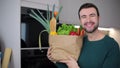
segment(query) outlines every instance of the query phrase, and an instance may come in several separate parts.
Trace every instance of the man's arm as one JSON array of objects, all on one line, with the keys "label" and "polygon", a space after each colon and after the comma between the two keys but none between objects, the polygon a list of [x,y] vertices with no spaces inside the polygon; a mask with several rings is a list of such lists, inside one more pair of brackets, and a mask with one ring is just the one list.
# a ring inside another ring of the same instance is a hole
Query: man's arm
[{"label": "man's arm", "polygon": [[119,45],[116,43],[113,48],[112,47],[106,56],[105,60],[103,64],[103,68],[119,68],[120,62],[120,56]]}]

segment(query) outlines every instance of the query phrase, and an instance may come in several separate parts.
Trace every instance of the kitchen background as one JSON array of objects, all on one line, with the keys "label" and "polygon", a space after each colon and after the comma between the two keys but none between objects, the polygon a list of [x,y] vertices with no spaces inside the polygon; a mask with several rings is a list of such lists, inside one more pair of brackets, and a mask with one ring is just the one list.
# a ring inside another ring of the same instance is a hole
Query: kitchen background
[{"label": "kitchen background", "polygon": [[2,50],[2,54],[4,52],[4,48],[12,48],[12,52],[11,59],[9,66],[9,68],[21,68],[21,52],[23,49],[22,50],[20,41],[21,43],[20,36],[21,38],[20,31],[21,33],[20,29],[21,21],[21,7],[29,7],[33,8],[42,9],[46,10],[47,8],[47,4],[51,5],[50,6],[50,11],[52,8],[53,4],[56,4],[56,10],[58,10],[60,6],[63,6],[63,9],[60,15],[59,20],[60,23],[63,22],[65,23],[78,25],[79,23],[79,21],[77,13],[80,6],[82,4],[86,2],[91,2],[97,5],[100,11],[101,18],[100,19],[100,30],[102,27],[102,31],[105,27],[104,31],[105,30],[109,31],[109,35],[115,39],[119,44],[120,46],[120,24],[119,20],[120,16],[120,7],[119,9],[120,4],[120,0],[11,0],[13,1],[7,0],[0,0],[0,10],[1,8],[0,15],[0,39],[2,42],[1,46]]},{"label": "kitchen background", "polygon": [[68,0],[62,1],[60,0],[60,5],[64,6],[64,7],[60,16],[60,22],[64,22],[69,23],[79,24],[78,14],[77,16],[78,11],[77,10],[79,9],[80,5],[86,2],[90,2],[95,4],[95,6],[96,4],[100,12],[100,29],[105,31],[109,31],[109,35],[112,37],[118,42],[118,43],[120,47],[120,26],[119,19],[120,15],[119,11],[120,13],[120,7],[119,9],[120,3],[120,1],[118,0],[113,0],[115,1],[111,0],[93,0],[95,1],[91,0],[78,0],[74,1],[72,0]]}]

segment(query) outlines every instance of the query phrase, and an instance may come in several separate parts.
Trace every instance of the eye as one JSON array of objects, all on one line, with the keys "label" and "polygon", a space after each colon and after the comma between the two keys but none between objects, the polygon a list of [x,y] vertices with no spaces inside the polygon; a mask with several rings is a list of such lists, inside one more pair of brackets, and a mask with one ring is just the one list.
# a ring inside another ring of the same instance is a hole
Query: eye
[{"label": "eye", "polygon": [[82,15],[81,17],[82,19],[86,18],[86,15]]},{"label": "eye", "polygon": [[97,15],[93,13],[89,15],[91,16],[89,17],[95,17]]}]

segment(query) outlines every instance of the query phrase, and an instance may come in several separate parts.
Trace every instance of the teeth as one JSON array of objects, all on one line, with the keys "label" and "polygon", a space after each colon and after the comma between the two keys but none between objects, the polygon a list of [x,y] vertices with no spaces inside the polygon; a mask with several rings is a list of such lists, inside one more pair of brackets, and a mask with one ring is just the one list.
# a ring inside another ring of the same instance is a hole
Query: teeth
[{"label": "teeth", "polygon": [[93,25],[91,24],[87,24],[88,27],[89,25],[89,27]]},{"label": "teeth", "polygon": [[84,24],[88,27],[90,27],[94,24],[91,22],[89,23]]}]

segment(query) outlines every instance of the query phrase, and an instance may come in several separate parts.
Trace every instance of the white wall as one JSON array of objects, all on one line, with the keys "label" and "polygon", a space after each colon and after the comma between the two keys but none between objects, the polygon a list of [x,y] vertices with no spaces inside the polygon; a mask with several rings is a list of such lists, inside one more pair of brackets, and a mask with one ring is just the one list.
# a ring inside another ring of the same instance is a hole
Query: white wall
[{"label": "white wall", "polygon": [[21,6],[34,8],[47,10],[47,3],[49,5],[49,9],[52,10],[54,3],[56,7],[55,6],[55,10],[58,11],[59,7],[59,0],[21,0]]},{"label": "white wall", "polygon": [[0,26],[1,32],[0,30],[0,35],[2,39],[2,48],[7,48],[5,47],[12,48],[12,54],[10,63],[9,68],[21,68],[20,65],[20,0],[0,0]]},{"label": "white wall", "polygon": [[120,48],[120,29],[110,29],[109,35],[113,38],[118,42]]},{"label": "white wall", "polygon": [[103,31],[104,33],[109,35],[111,37],[115,39],[113,40],[117,40],[116,41],[119,45],[120,48],[120,29],[114,28],[103,28],[99,27],[98,29]]},{"label": "white wall", "polygon": [[120,0],[60,0],[60,5],[64,6],[63,7],[63,9],[60,15],[60,22],[65,22],[71,24],[79,24],[78,14],[78,10],[80,6],[84,3],[88,2],[95,3],[93,4],[97,5],[98,9],[99,9],[101,18],[100,19],[100,26],[105,27],[113,27],[120,28],[119,25],[120,25],[119,18],[120,20],[120,15],[119,11],[120,13],[120,7],[119,9],[120,4]]},{"label": "white wall", "polygon": [[31,0],[0,0],[0,39],[2,39],[2,51],[4,51],[4,48],[12,48],[12,53],[11,60],[9,66],[9,68],[21,68],[21,60],[20,49],[21,51],[20,44],[20,15],[21,9],[20,11],[21,6],[30,7],[34,8],[47,9],[47,4],[50,4],[51,6],[52,7],[54,3],[56,4],[56,8],[60,7],[59,6],[59,0],[53,1],[55,0],[33,0],[35,2],[31,2],[29,1],[33,1]]}]

